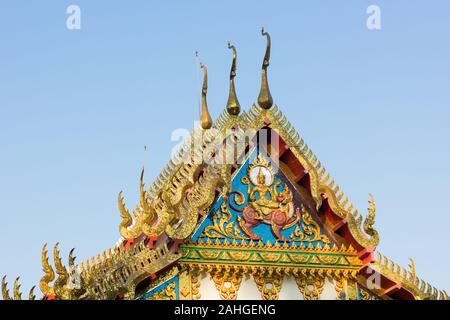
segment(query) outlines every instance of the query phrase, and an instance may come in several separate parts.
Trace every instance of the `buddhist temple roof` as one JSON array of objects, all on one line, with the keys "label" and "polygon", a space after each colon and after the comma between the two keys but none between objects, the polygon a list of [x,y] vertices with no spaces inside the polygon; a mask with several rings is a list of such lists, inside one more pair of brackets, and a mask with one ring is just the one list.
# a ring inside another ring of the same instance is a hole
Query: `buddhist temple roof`
[{"label": "buddhist temple roof", "polygon": [[[242,159],[255,144],[254,137],[262,130],[268,130],[280,139],[273,155],[278,157],[289,172],[296,184],[307,190],[316,209],[343,246],[330,245],[298,247],[286,242],[267,245],[257,242],[225,243],[209,242],[204,243],[210,250],[222,246],[244,252],[254,248],[268,251],[272,255],[294,250],[321,260],[321,254],[335,253],[345,258],[345,265],[326,268],[331,275],[345,272],[361,280],[366,279],[369,270],[378,274],[384,279],[377,295],[387,299],[401,298],[410,299],[449,299],[445,291],[439,291],[417,277],[413,263],[407,271],[375,251],[380,239],[374,226],[376,214],[375,199],[370,195],[368,213],[361,214],[344,193],[293,126],[274,103],[269,90],[267,69],[269,65],[271,44],[269,34],[263,30],[262,34],[267,37],[267,46],[262,67],[261,89],[258,98],[258,104],[242,111],[237,98],[234,81],[236,74],[236,49],[229,44],[234,53],[230,76],[230,91],[226,109],[213,123],[206,104],[207,84],[207,70],[203,64],[204,76],[202,100],[201,128],[194,128],[190,136],[150,187],[145,187],[143,169],[140,178],[140,201],[131,212],[127,209],[121,191],[118,197],[118,206],[122,220],[118,229],[124,241],[76,267],[72,251],[69,257],[68,268],[64,266],[59,255],[58,244],[53,249],[53,267],[48,258],[46,245],[42,252],[42,262],[44,274],[39,285],[45,299],[101,299],[134,298],[136,289],[150,281],[160,281],[168,276],[167,268],[178,261],[182,264],[189,261],[189,253],[198,249],[191,246],[193,233],[202,222],[208,210],[220,196],[228,193],[231,176],[240,166],[238,159]],[[304,266],[293,258],[283,264],[283,269],[296,271],[306,269],[310,272],[323,272],[317,268]],[[2,292],[4,299],[21,299],[18,280],[14,282],[13,297],[8,292],[6,279],[2,278]],[[242,262],[242,268],[257,269],[258,264]],[[239,154],[234,152],[240,141],[248,141]],[[79,283],[71,283],[72,275],[78,273]],[[225,267],[224,263],[216,263],[216,268]],[[235,159],[225,163],[221,159]],[[36,298],[31,291],[30,299]]]}]

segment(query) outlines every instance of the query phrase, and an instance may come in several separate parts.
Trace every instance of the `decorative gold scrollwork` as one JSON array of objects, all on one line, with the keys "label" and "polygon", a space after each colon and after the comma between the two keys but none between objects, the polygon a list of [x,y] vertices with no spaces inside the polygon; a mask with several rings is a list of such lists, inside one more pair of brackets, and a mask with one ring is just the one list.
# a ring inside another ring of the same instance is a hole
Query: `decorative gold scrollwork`
[{"label": "decorative gold scrollwork", "polygon": [[223,238],[228,238],[242,240],[249,240],[250,238],[246,236],[234,221],[231,221],[232,216],[230,211],[225,203],[223,203],[213,216],[213,223],[211,226],[207,226],[201,235],[201,237],[206,237],[214,239]]},{"label": "decorative gold scrollwork", "polygon": [[276,274],[268,275],[258,275],[254,274],[253,277],[259,291],[263,300],[279,300],[279,295],[281,288],[283,279],[283,275],[274,275]]},{"label": "decorative gold scrollwork", "polygon": [[201,297],[201,295],[199,291],[200,283],[200,273],[197,269],[193,269],[190,273],[191,279],[191,289],[192,299],[195,300],[199,300]]},{"label": "decorative gold scrollwork", "polygon": [[293,234],[291,234],[291,240],[295,241],[312,242],[317,241],[321,241],[324,243],[329,243],[331,242],[326,235],[321,234],[321,230],[319,225],[314,221],[310,214],[302,204],[301,206],[301,211],[302,213],[301,217],[301,221],[297,224],[294,230]]},{"label": "decorative gold scrollwork", "polygon": [[157,292],[151,296],[146,298],[146,300],[176,300],[176,293],[175,289],[176,287],[176,283],[174,282],[172,282],[163,290],[159,292]]},{"label": "decorative gold scrollwork", "polygon": [[346,278],[342,277],[336,277],[332,280],[334,280],[334,287],[336,294],[337,301],[338,300],[346,300],[346,285],[347,281]]},{"label": "decorative gold scrollwork", "polygon": [[221,300],[236,300],[243,276],[242,273],[226,272],[213,272],[211,276],[216,287],[219,292]]},{"label": "decorative gold scrollwork", "polygon": [[359,292],[362,300],[377,300],[377,298],[373,295],[372,295],[368,292],[365,290],[361,288],[359,288]]},{"label": "decorative gold scrollwork", "polygon": [[321,294],[323,290],[325,279],[323,276],[317,275],[302,275],[295,278],[297,285],[305,300],[319,300]]}]

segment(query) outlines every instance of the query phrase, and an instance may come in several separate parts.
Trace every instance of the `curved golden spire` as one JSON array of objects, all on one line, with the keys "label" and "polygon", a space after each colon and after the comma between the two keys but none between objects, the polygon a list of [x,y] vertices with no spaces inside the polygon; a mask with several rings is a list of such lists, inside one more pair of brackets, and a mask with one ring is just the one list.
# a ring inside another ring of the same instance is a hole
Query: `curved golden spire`
[{"label": "curved golden spire", "polygon": [[49,263],[47,255],[47,244],[45,244],[42,250],[42,255],[41,257],[44,274],[39,283],[39,286],[42,293],[46,296],[53,295],[54,293],[53,287],[52,287],[48,284],[55,279],[55,273],[52,267]]},{"label": "curved golden spire", "polygon": [[229,114],[235,116],[239,115],[240,111],[240,106],[235,90],[234,79],[236,75],[236,61],[237,55],[235,47],[229,42],[228,43],[228,48],[233,50],[233,60],[230,72],[230,86],[229,95],[226,108]]},{"label": "curved golden spire", "polygon": [[376,211],[376,207],[375,200],[372,194],[369,194],[369,203],[368,214],[365,219],[363,224],[363,228],[365,232],[369,235],[373,237],[378,235],[378,233],[373,226],[375,223]]},{"label": "curved golden spire", "polygon": [[272,97],[270,93],[267,77],[267,68],[269,65],[270,57],[271,43],[271,39],[269,33],[264,31],[264,28],[262,28],[261,32],[263,36],[267,36],[267,45],[263,63],[262,66],[262,79],[260,91],[258,98],[258,103],[261,108],[265,109],[269,109],[273,106],[273,101]]},{"label": "curved golden spire", "polygon": [[56,243],[54,247],[53,256],[54,254],[54,261],[55,269],[56,273],[58,276],[54,283],[53,288],[54,286],[54,290],[58,295],[58,290],[59,290],[65,285],[66,285],[67,281],[69,278],[69,274],[65,266],[64,266],[60,257],[59,247],[59,243]]},{"label": "curved golden spire", "polygon": [[210,129],[212,126],[212,119],[210,115],[208,110],[206,98],[207,90],[207,69],[205,65],[201,63],[200,62],[200,67],[203,69],[204,73],[203,83],[202,90],[202,102],[201,121],[201,125],[204,130]]}]

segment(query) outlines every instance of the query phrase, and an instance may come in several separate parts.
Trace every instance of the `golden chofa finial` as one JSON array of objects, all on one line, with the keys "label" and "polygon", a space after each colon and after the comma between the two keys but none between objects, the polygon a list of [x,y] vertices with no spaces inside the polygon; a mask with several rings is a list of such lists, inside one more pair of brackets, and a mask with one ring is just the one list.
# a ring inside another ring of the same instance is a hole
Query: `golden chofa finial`
[{"label": "golden chofa finial", "polygon": [[207,69],[205,65],[201,63],[200,62],[200,67],[203,69],[204,73],[203,83],[202,90],[202,102],[201,121],[201,125],[204,130],[210,129],[212,126],[212,119],[210,115],[208,110],[206,97],[207,91]]},{"label": "golden chofa finial", "polygon": [[258,103],[261,108],[265,109],[269,109],[273,106],[273,101],[272,97],[270,93],[267,77],[267,68],[269,65],[270,57],[271,43],[271,39],[269,33],[264,31],[264,28],[262,28],[262,35],[267,37],[267,45],[263,63],[262,68],[262,79],[260,91],[258,98]]},{"label": "golden chofa finial", "polygon": [[229,114],[235,116],[239,115],[240,111],[240,105],[236,94],[234,82],[234,79],[236,75],[236,63],[237,55],[235,47],[229,42],[228,43],[228,48],[233,50],[233,60],[230,73],[230,86],[229,95],[226,108]]}]

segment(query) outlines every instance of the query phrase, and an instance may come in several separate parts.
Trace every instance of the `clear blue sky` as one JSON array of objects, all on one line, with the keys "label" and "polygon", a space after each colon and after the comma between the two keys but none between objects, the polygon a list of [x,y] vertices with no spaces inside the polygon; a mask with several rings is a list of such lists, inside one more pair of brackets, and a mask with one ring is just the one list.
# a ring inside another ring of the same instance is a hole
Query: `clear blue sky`
[{"label": "clear blue sky", "polygon": [[[373,193],[377,202],[376,226],[381,236],[380,251],[406,267],[410,256],[414,258],[418,275],[440,289],[450,289],[448,235],[450,210],[447,199],[450,188],[450,129],[448,123],[450,115],[450,4],[447,0],[423,1],[402,0],[388,1],[373,0],[264,2],[260,1],[227,1],[223,3],[202,1],[48,1],[2,0],[0,4],[0,222],[0,275],[8,274],[10,282],[19,274],[26,291],[41,278],[40,252],[43,244],[60,242],[63,256],[74,246],[80,262],[111,246],[119,239],[118,227],[120,220],[116,202],[117,193],[123,189],[128,206],[134,206],[137,200],[140,168],[145,163],[148,185],[165,165],[176,142],[171,141],[171,132],[178,128],[191,129],[198,114],[198,85],[194,51],[198,50],[209,71],[208,101],[213,117],[217,117],[226,104],[231,53],[226,46],[229,39],[239,50],[236,87],[241,105],[246,108],[256,101],[260,82],[260,69],[266,41],[260,35],[261,25],[271,32],[273,44],[269,77],[274,101],[283,111],[361,212],[366,212],[368,193]],[[382,30],[370,32],[366,27],[366,9],[371,4],[380,5]],[[69,31],[66,27],[66,7],[74,3],[81,7],[81,30]],[[150,149],[145,156],[144,144]]]}]

